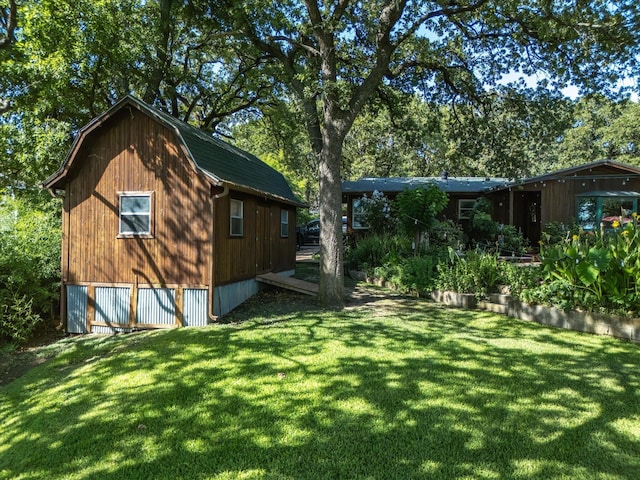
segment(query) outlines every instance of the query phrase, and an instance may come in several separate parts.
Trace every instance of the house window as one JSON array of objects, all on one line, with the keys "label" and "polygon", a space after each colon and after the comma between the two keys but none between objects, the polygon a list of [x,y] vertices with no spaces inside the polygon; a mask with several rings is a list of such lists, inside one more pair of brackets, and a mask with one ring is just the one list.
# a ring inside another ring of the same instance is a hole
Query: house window
[{"label": "house window", "polygon": [[230,236],[243,236],[243,201],[232,199],[230,201]]},{"label": "house window", "polygon": [[282,208],[281,213],[281,237],[285,238],[288,237],[288,217],[289,211]]},{"label": "house window", "polygon": [[368,229],[369,225],[367,224],[365,218],[366,212],[364,206],[364,202],[360,199],[354,199],[352,205],[352,229]]},{"label": "house window", "polygon": [[143,193],[121,193],[119,204],[119,234],[123,236],[138,236],[151,235],[151,229],[152,225],[151,220],[152,192],[145,192]]},{"label": "house window", "polygon": [[458,219],[469,219],[471,218],[475,203],[476,203],[476,199],[459,199],[458,202]]},{"label": "house window", "polygon": [[601,223],[606,227],[610,227],[614,220],[623,224],[632,220],[632,212],[637,212],[639,193],[631,192],[590,192],[592,193],[582,194],[577,197],[577,209],[576,216],[578,225],[585,230],[593,230],[599,228]]}]

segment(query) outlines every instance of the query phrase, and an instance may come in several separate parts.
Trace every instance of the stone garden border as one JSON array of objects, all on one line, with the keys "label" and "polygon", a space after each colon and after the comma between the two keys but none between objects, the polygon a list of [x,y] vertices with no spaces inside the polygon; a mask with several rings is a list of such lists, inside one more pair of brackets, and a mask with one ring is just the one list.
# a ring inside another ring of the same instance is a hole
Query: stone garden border
[{"label": "stone garden border", "polygon": [[628,318],[619,316],[572,310],[567,311],[548,306],[527,304],[513,298],[509,295],[494,294],[486,301],[478,301],[473,294],[463,294],[447,291],[433,291],[431,297],[434,301],[459,308],[475,308],[504,314],[510,317],[556,327],[624,339],[640,343],[640,318]]}]

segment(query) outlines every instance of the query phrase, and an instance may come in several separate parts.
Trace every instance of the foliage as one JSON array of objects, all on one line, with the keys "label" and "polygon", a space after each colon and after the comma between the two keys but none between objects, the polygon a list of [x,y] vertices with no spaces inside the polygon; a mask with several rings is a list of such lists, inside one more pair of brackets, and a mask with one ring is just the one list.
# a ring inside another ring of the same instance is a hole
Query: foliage
[{"label": "foliage", "polygon": [[623,226],[616,221],[611,232],[591,232],[573,235],[571,239],[559,244],[541,246],[540,256],[543,268],[543,282],[545,287],[542,292],[532,293],[536,300],[557,305],[563,308],[581,308],[594,311],[629,312],[636,314],[640,311],[640,230],[638,226],[638,216],[634,213],[633,220]]},{"label": "foliage", "polygon": [[446,206],[448,202],[448,197],[447,193],[441,190],[435,185],[430,185],[427,187],[422,187],[414,189],[408,189],[398,194],[393,204],[394,214],[398,219],[403,230],[410,236],[415,236],[425,232],[429,233],[433,228],[435,222],[435,218]]},{"label": "foliage", "polygon": [[374,268],[390,263],[396,263],[412,254],[411,241],[405,237],[394,235],[385,234],[381,235],[371,235],[360,239],[353,245],[349,246],[345,253],[345,264],[348,268],[372,273]]},{"label": "foliage", "polygon": [[60,258],[61,237],[59,215],[54,209],[45,205],[35,208],[34,203],[21,200],[12,200],[5,197],[0,208],[0,314],[0,335],[16,342],[24,341],[42,319],[50,319],[59,296]]},{"label": "foliage", "polygon": [[640,160],[637,148],[638,137],[633,123],[638,119],[639,103],[626,100],[616,102],[602,95],[591,95],[577,100],[573,108],[573,122],[570,128],[567,128],[558,147],[558,156],[557,167],[569,167],[606,158],[636,165],[640,165]]},{"label": "foliage", "polygon": [[501,254],[506,255],[518,256],[524,254],[528,245],[528,240],[524,238],[522,233],[513,225],[508,225],[498,224],[497,229],[498,240],[497,243],[498,250]]},{"label": "foliage", "polygon": [[430,235],[430,247],[434,248],[449,247],[456,249],[462,249],[464,233],[461,226],[452,220],[448,219],[444,220],[436,220],[433,224]]},{"label": "foliage", "polygon": [[370,196],[364,195],[360,200],[360,204],[363,210],[364,217],[364,221],[369,227],[369,231],[377,234],[392,233],[397,230],[397,219],[392,216],[391,207],[391,203],[383,192],[374,190]]},{"label": "foliage", "polygon": [[497,235],[498,225],[493,219],[491,210],[492,206],[491,202],[485,197],[481,197],[476,200],[472,211],[470,220],[471,230],[470,234],[474,244],[491,245],[495,243]]},{"label": "foliage", "polygon": [[353,126],[345,139],[343,155],[343,178],[433,176],[448,168],[445,156],[448,146],[448,139],[443,134],[444,123],[447,116],[442,113],[445,108],[433,102],[427,102],[420,96],[413,93],[405,94],[386,89],[379,97],[366,106],[363,112],[355,121]]},{"label": "foliage", "polygon": [[496,291],[500,278],[497,256],[496,254],[480,253],[469,251],[463,254],[449,248],[449,261],[438,264],[438,277],[436,281],[437,288],[441,290],[454,291],[460,293],[474,294],[479,299],[483,299],[490,293]]},{"label": "foliage", "polygon": [[438,272],[438,266],[446,257],[446,250],[439,248],[433,248],[416,256],[411,256],[397,260],[396,262],[389,262],[373,270],[373,275],[376,279],[380,279],[385,281],[395,289],[401,292],[420,295],[424,294],[428,294],[435,289]]},{"label": "foliage", "polygon": [[540,288],[542,279],[542,270],[541,266],[534,264],[524,264],[508,262],[499,262],[498,267],[500,284],[508,286],[510,295],[516,299],[531,299],[530,293],[526,293]]},{"label": "foliage", "polygon": [[480,99],[481,108],[471,105],[458,106],[454,111],[448,110],[443,117],[443,136],[449,143],[450,147],[447,153],[448,170],[457,174],[499,176],[514,178],[529,177],[544,173],[557,164],[558,148],[564,133],[572,124],[572,102],[543,85],[536,88],[526,88],[519,91],[499,87],[482,95]]},{"label": "foliage", "polygon": [[555,245],[564,242],[569,241],[573,236],[578,234],[580,230],[576,224],[572,225],[567,225],[561,222],[548,222],[545,226],[542,232],[542,237],[547,245]]}]

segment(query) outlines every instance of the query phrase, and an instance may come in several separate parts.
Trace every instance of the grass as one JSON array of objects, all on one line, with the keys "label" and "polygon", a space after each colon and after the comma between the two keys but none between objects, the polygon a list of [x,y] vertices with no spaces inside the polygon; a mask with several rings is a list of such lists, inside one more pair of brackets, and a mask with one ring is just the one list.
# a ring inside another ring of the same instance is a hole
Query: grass
[{"label": "grass", "polygon": [[394,299],[335,312],[320,311],[304,297],[274,293],[259,297],[227,318],[228,323],[204,328],[149,332],[121,336],[69,338],[58,342],[56,357],[0,390],[0,478],[23,479],[451,479],[640,479],[640,346],[607,338],[543,327],[483,312],[447,309],[416,299]]}]

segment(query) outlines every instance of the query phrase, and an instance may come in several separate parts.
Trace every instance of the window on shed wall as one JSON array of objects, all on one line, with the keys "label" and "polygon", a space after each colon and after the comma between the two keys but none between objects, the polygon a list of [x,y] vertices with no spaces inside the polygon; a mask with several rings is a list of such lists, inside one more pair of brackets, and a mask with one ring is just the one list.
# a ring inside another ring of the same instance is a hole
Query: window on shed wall
[{"label": "window on shed wall", "polygon": [[130,193],[120,193],[119,204],[119,235],[126,236],[138,236],[151,235],[152,231],[152,192],[132,192]]},{"label": "window on shed wall", "polygon": [[364,203],[359,199],[354,199],[352,206],[352,229],[367,229],[370,227],[366,222],[365,217],[366,213],[364,207]]},{"label": "window on shed wall", "polygon": [[285,237],[284,238],[288,237],[288,230],[289,220],[288,222],[289,216],[289,211],[285,209],[281,209],[281,237]]},{"label": "window on shed wall", "polygon": [[243,236],[243,201],[232,199],[230,201],[230,236]]}]

